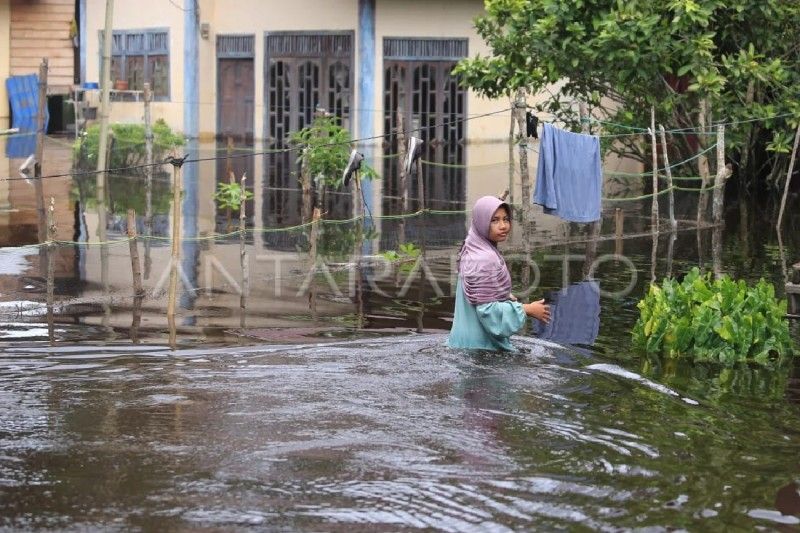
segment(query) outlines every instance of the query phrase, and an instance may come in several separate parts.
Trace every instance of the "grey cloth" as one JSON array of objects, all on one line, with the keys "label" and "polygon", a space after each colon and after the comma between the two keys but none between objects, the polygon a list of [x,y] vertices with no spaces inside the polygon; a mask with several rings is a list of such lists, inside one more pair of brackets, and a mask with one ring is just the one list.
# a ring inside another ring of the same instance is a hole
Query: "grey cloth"
[{"label": "grey cloth", "polygon": [[541,338],[562,344],[578,344],[589,345],[593,344],[599,332],[600,314],[599,286],[596,281],[590,280],[574,284],[553,294],[549,302],[551,314],[551,321],[547,324],[533,318],[533,328],[534,334]]},{"label": "grey cloth", "polygon": [[544,123],[539,148],[539,155],[535,188],[533,202],[544,206],[545,213],[552,214],[573,222],[593,222],[601,218],[601,202],[602,176],[599,137],[574,133],[562,130]]}]

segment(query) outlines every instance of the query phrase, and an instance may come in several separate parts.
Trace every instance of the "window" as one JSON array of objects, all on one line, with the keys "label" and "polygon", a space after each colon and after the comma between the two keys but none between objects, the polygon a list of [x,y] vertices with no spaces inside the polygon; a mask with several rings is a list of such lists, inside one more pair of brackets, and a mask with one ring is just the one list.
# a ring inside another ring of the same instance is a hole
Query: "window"
[{"label": "window", "polygon": [[[111,78],[112,84],[118,81],[127,82],[127,90],[143,90],[144,82],[149,82],[153,93],[153,99],[162,101],[169,100],[170,95],[169,80],[169,41],[168,30],[164,29],[157,30],[113,31]],[[101,33],[101,51],[102,49],[102,30]]]}]

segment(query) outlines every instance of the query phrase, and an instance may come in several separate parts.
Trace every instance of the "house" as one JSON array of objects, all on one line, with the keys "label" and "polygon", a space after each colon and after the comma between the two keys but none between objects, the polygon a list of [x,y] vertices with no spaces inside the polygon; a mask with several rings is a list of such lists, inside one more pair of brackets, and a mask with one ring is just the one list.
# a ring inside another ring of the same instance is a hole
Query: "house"
[{"label": "house", "polygon": [[[43,58],[48,58],[48,106],[51,126],[58,128],[70,120],[65,117],[65,101],[69,99],[78,76],[77,66],[78,48],[77,20],[79,3],[74,0],[0,0],[0,132],[12,126],[12,110],[5,81],[12,76],[37,75]],[[0,246],[27,244],[39,241],[36,202],[31,192],[32,187],[24,181],[10,181],[2,179],[0,183]],[[31,132],[15,135],[0,135],[0,174],[3,178],[18,175],[17,169],[21,163],[14,158],[24,158],[31,154],[36,144]],[[69,183],[62,181],[46,182],[44,189],[45,196],[59,198],[55,215],[63,228],[72,219],[72,210],[60,200],[68,198]],[[45,172],[61,168],[66,163],[55,156],[45,162]]]}]

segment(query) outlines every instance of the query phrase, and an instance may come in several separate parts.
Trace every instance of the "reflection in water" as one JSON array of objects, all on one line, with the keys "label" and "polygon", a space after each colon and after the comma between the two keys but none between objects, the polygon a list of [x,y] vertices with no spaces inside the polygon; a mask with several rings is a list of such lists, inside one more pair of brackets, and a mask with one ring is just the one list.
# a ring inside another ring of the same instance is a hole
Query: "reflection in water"
[{"label": "reflection in water", "polygon": [[551,308],[551,320],[547,325],[536,319],[533,319],[534,326],[533,331],[537,337],[562,344],[571,344],[592,345],[598,336],[600,323],[600,289],[598,281],[591,280],[573,284],[550,295],[547,300]]}]

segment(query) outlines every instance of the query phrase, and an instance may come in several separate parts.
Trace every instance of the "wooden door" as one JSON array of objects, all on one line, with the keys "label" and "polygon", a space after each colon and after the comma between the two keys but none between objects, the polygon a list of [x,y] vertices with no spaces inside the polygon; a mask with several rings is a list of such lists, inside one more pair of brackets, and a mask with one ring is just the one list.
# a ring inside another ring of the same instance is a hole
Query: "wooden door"
[{"label": "wooden door", "polygon": [[219,58],[218,64],[217,137],[224,139],[231,135],[236,141],[252,142],[254,135],[254,98],[255,94],[254,79],[254,62],[252,58]]}]

